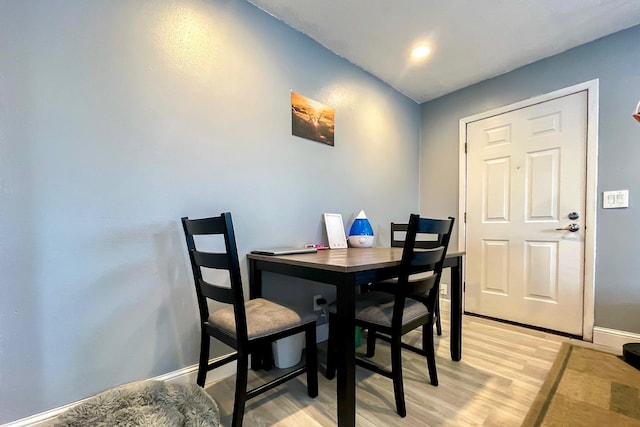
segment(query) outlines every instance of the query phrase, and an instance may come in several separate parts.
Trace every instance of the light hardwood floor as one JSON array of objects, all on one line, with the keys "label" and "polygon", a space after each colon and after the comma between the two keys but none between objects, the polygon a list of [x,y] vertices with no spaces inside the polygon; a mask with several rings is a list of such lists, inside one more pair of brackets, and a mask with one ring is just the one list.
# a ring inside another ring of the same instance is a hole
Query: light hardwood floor
[{"label": "light hardwood floor", "polygon": [[[463,349],[461,362],[453,362],[449,357],[448,313],[443,312],[443,336],[436,338],[439,387],[432,387],[429,382],[425,359],[409,351],[403,351],[403,369],[407,417],[402,419],[396,413],[391,380],[385,378],[360,368],[356,369],[357,425],[362,427],[399,425],[422,426],[520,426],[543,382],[563,341],[569,341],[565,337],[470,316],[463,317]],[[306,395],[306,381],[304,375],[248,402],[246,409],[244,426],[336,426],[336,405],[335,380],[329,381],[324,377],[325,345],[320,343],[320,355],[319,396],[313,400]],[[215,398],[221,409],[221,425],[230,427],[230,417],[233,407],[235,377],[231,377],[207,387],[207,391]],[[375,359],[379,363],[390,365],[389,346],[379,339]],[[420,343],[420,332],[414,331],[406,336],[405,341]],[[251,372],[250,384],[258,384],[264,374]]]}]

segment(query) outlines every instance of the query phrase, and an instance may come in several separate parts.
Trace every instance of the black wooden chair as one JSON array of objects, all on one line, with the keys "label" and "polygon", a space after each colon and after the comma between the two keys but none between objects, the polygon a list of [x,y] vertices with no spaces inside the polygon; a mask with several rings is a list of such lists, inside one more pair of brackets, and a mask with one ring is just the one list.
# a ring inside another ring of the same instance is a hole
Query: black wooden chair
[{"label": "black wooden chair", "polygon": [[[232,423],[233,427],[241,427],[246,401],[305,372],[307,373],[307,394],[314,399],[318,394],[316,330],[315,315],[311,313],[306,315],[262,298],[244,300],[239,262],[231,214],[227,212],[217,217],[198,219],[182,218],[182,222],[193,273],[200,315],[201,333],[201,343],[197,384],[204,387],[207,372],[237,359],[237,369],[235,399]],[[289,372],[252,390],[247,390],[248,364],[248,355],[262,352],[274,341],[304,331],[306,340],[305,365]],[[235,352],[213,363],[209,363],[210,336],[237,350]],[[225,250],[203,252],[196,249],[194,236],[219,235],[217,244]],[[223,286],[211,283],[203,277],[203,270],[209,269],[226,270],[225,279],[216,282],[225,284],[228,279],[231,286]],[[228,305],[209,314],[208,300],[212,300]]]},{"label": "black wooden chair", "polygon": [[[356,325],[368,329],[367,352],[374,351],[375,345],[370,347],[371,342],[375,343],[376,337],[389,341],[391,345],[391,371],[361,357],[356,357],[356,364],[393,380],[397,412],[402,417],[406,416],[402,372],[401,348],[407,348],[426,357],[428,370],[432,385],[438,386],[433,331],[434,313],[442,268],[454,221],[453,217],[445,220],[421,218],[415,214],[410,216],[404,243],[400,271],[397,279],[376,283],[374,288],[369,292],[360,294],[356,299],[355,320]],[[335,330],[339,327],[335,313],[335,305],[330,305],[328,356],[326,374],[330,380],[335,376],[336,364],[336,355]],[[416,236],[426,234],[437,235],[442,242],[436,248],[425,249],[416,248]],[[402,342],[402,336],[423,325],[422,350]]]},{"label": "black wooden chair", "polygon": [[[409,224],[403,223],[395,223],[391,222],[390,229],[391,227],[391,247],[403,247],[404,243],[404,238],[400,239],[397,235],[401,234],[405,235]],[[438,235],[434,235],[432,240],[417,240],[415,244],[415,248],[426,249],[431,249],[442,245],[442,240],[445,236],[439,233]],[[439,292],[436,301],[434,315],[437,334],[438,336],[442,336],[442,331],[440,311],[440,299]],[[429,296],[425,295],[426,299]]]}]

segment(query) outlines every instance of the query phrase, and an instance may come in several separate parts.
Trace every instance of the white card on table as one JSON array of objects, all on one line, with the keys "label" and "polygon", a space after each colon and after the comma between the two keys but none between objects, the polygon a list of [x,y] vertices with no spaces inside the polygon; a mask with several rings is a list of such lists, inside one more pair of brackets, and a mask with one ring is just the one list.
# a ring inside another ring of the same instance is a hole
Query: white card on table
[{"label": "white card on table", "polygon": [[344,226],[341,214],[324,213],[324,217],[325,225],[328,239],[329,247],[332,249],[343,248],[347,248],[347,244]]}]

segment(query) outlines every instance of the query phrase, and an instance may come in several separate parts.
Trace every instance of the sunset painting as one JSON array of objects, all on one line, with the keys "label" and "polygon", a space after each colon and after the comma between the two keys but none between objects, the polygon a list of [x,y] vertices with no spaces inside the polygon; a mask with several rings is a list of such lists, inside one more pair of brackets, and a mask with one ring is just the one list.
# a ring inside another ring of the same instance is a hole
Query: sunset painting
[{"label": "sunset painting", "polygon": [[308,139],[334,146],[334,109],[328,106],[318,102],[294,92],[291,92],[292,135]]}]

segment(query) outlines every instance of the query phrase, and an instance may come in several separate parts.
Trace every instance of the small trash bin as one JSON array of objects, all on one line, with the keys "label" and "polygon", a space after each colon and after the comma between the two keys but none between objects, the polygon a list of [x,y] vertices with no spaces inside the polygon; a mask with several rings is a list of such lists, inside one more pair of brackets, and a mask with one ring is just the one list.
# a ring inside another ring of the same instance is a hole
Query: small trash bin
[{"label": "small trash bin", "polygon": [[299,363],[301,359],[305,341],[305,336],[304,331],[295,335],[280,339],[272,343],[272,348],[275,366],[279,368],[289,368]]}]

